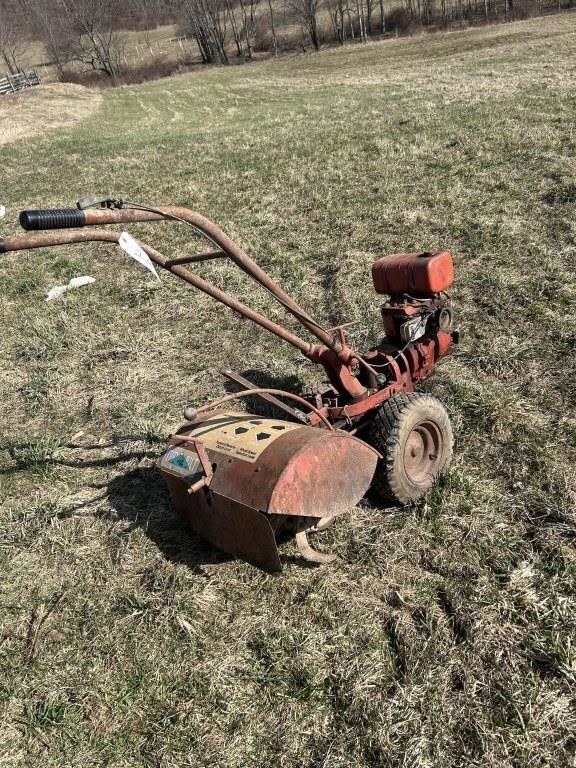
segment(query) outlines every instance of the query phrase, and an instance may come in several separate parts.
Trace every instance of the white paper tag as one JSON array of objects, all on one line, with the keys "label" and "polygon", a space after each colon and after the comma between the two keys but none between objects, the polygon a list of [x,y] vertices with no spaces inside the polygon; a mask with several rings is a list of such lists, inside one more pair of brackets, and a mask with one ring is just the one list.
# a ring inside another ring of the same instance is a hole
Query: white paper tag
[{"label": "white paper tag", "polygon": [[2,219],[4,218],[6,214],[6,210],[5,206],[0,204],[0,219]]},{"label": "white paper tag", "polygon": [[154,274],[158,281],[160,280],[153,263],[145,252],[134,239],[130,234],[125,231],[121,233],[118,243],[121,248],[125,253],[138,262]]}]

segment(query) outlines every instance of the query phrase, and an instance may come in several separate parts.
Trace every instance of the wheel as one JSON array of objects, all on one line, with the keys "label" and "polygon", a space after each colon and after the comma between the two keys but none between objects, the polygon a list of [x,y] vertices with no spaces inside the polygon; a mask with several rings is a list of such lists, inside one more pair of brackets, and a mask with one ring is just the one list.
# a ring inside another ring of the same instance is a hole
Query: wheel
[{"label": "wheel", "polygon": [[404,504],[422,497],[432,485],[437,476],[447,469],[452,458],[453,434],[448,414],[441,402],[431,395],[421,393],[398,394],[387,400],[376,413],[368,430],[367,441],[381,453],[383,458],[379,460],[372,483],[372,490],[383,500]]}]

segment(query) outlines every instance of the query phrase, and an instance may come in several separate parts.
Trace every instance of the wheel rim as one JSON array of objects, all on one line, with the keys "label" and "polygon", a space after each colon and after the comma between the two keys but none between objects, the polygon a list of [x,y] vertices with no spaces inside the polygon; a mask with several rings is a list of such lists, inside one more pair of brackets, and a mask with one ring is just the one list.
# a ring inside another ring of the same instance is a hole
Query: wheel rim
[{"label": "wheel rim", "polygon": [[443,451],[443,440],[441,431],[436,423],[430,421],[423,421],[416,425],[409,434],[404,447],[404,466],[406,474],[411,482],[417,485],[430,485],[440,470]]}]

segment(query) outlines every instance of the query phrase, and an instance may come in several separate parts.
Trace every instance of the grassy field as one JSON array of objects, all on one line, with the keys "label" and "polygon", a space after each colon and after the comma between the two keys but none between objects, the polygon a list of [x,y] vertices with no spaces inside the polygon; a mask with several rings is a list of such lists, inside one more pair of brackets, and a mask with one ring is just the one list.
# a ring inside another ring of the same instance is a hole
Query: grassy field
[{"label": "grassy field", "polygon": [[[424,501],[404,509],[380,509],[365,501],[317,539],[318,548],[337,552],[340,561],[329,567],[304,567],[291,541],[281,546],[286,570],[276,579],[218,553],[179,525],[171,513],[165,487],[151,467],[167,435],[180,423],[182,407],[225,392],[218,368],[224,364],[258,379],[298,386],[317,380],[318,370],[292,350],[164,274],[161,284],[109,246],[82,246],[1,257],[0,634],[1,766],[200,768],[298,768],[574,766],[576,743],[576,382],[576,16],[567,15],[491,28],[347,48],[239,68],[217,69],[103,93],[91,113],[84,93],[81,120],[64,128],[48,91],[43,119],[35,96],[36,136],[15,129],[26,116],[27,94],[1,118],[16,139],[0,144],[4,235],[17,233],[17,212],[24,207],[67,206],[84,194],[101,191],[144,202],[186,204],[215,219],[324,323],[358,320],[351,341],[364,348],[380,337],[379,303],[369,280],[370,263],[382,253],[447,247],[458,265],[454,297],[463,341],[425,389],[442,398],[451,413],[457,440],[452,471]],[[253,292],[231,267],[216,262],[200,270],[276,317],[279,312],[265,293]],[[183,255],[191,247],[185,230],[162,225],[146,236],[166,253]],[[46,304],[48,289],[82,273],[94,276],[97,282]]]}]

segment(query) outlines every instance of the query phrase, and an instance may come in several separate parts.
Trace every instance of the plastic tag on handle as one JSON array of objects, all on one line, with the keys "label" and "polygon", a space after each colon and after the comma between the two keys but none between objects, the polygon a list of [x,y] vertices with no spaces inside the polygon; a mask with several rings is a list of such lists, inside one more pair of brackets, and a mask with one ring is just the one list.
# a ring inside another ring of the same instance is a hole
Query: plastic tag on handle
[{"label": "plastic tag on handle", "polygon": [[121,248],[125,253],[138,262],[151,272],[152,272],[158,281],[160,280],[153,263],[145,252],[131,235],[125,231],[121,233],[118,243]]}]

